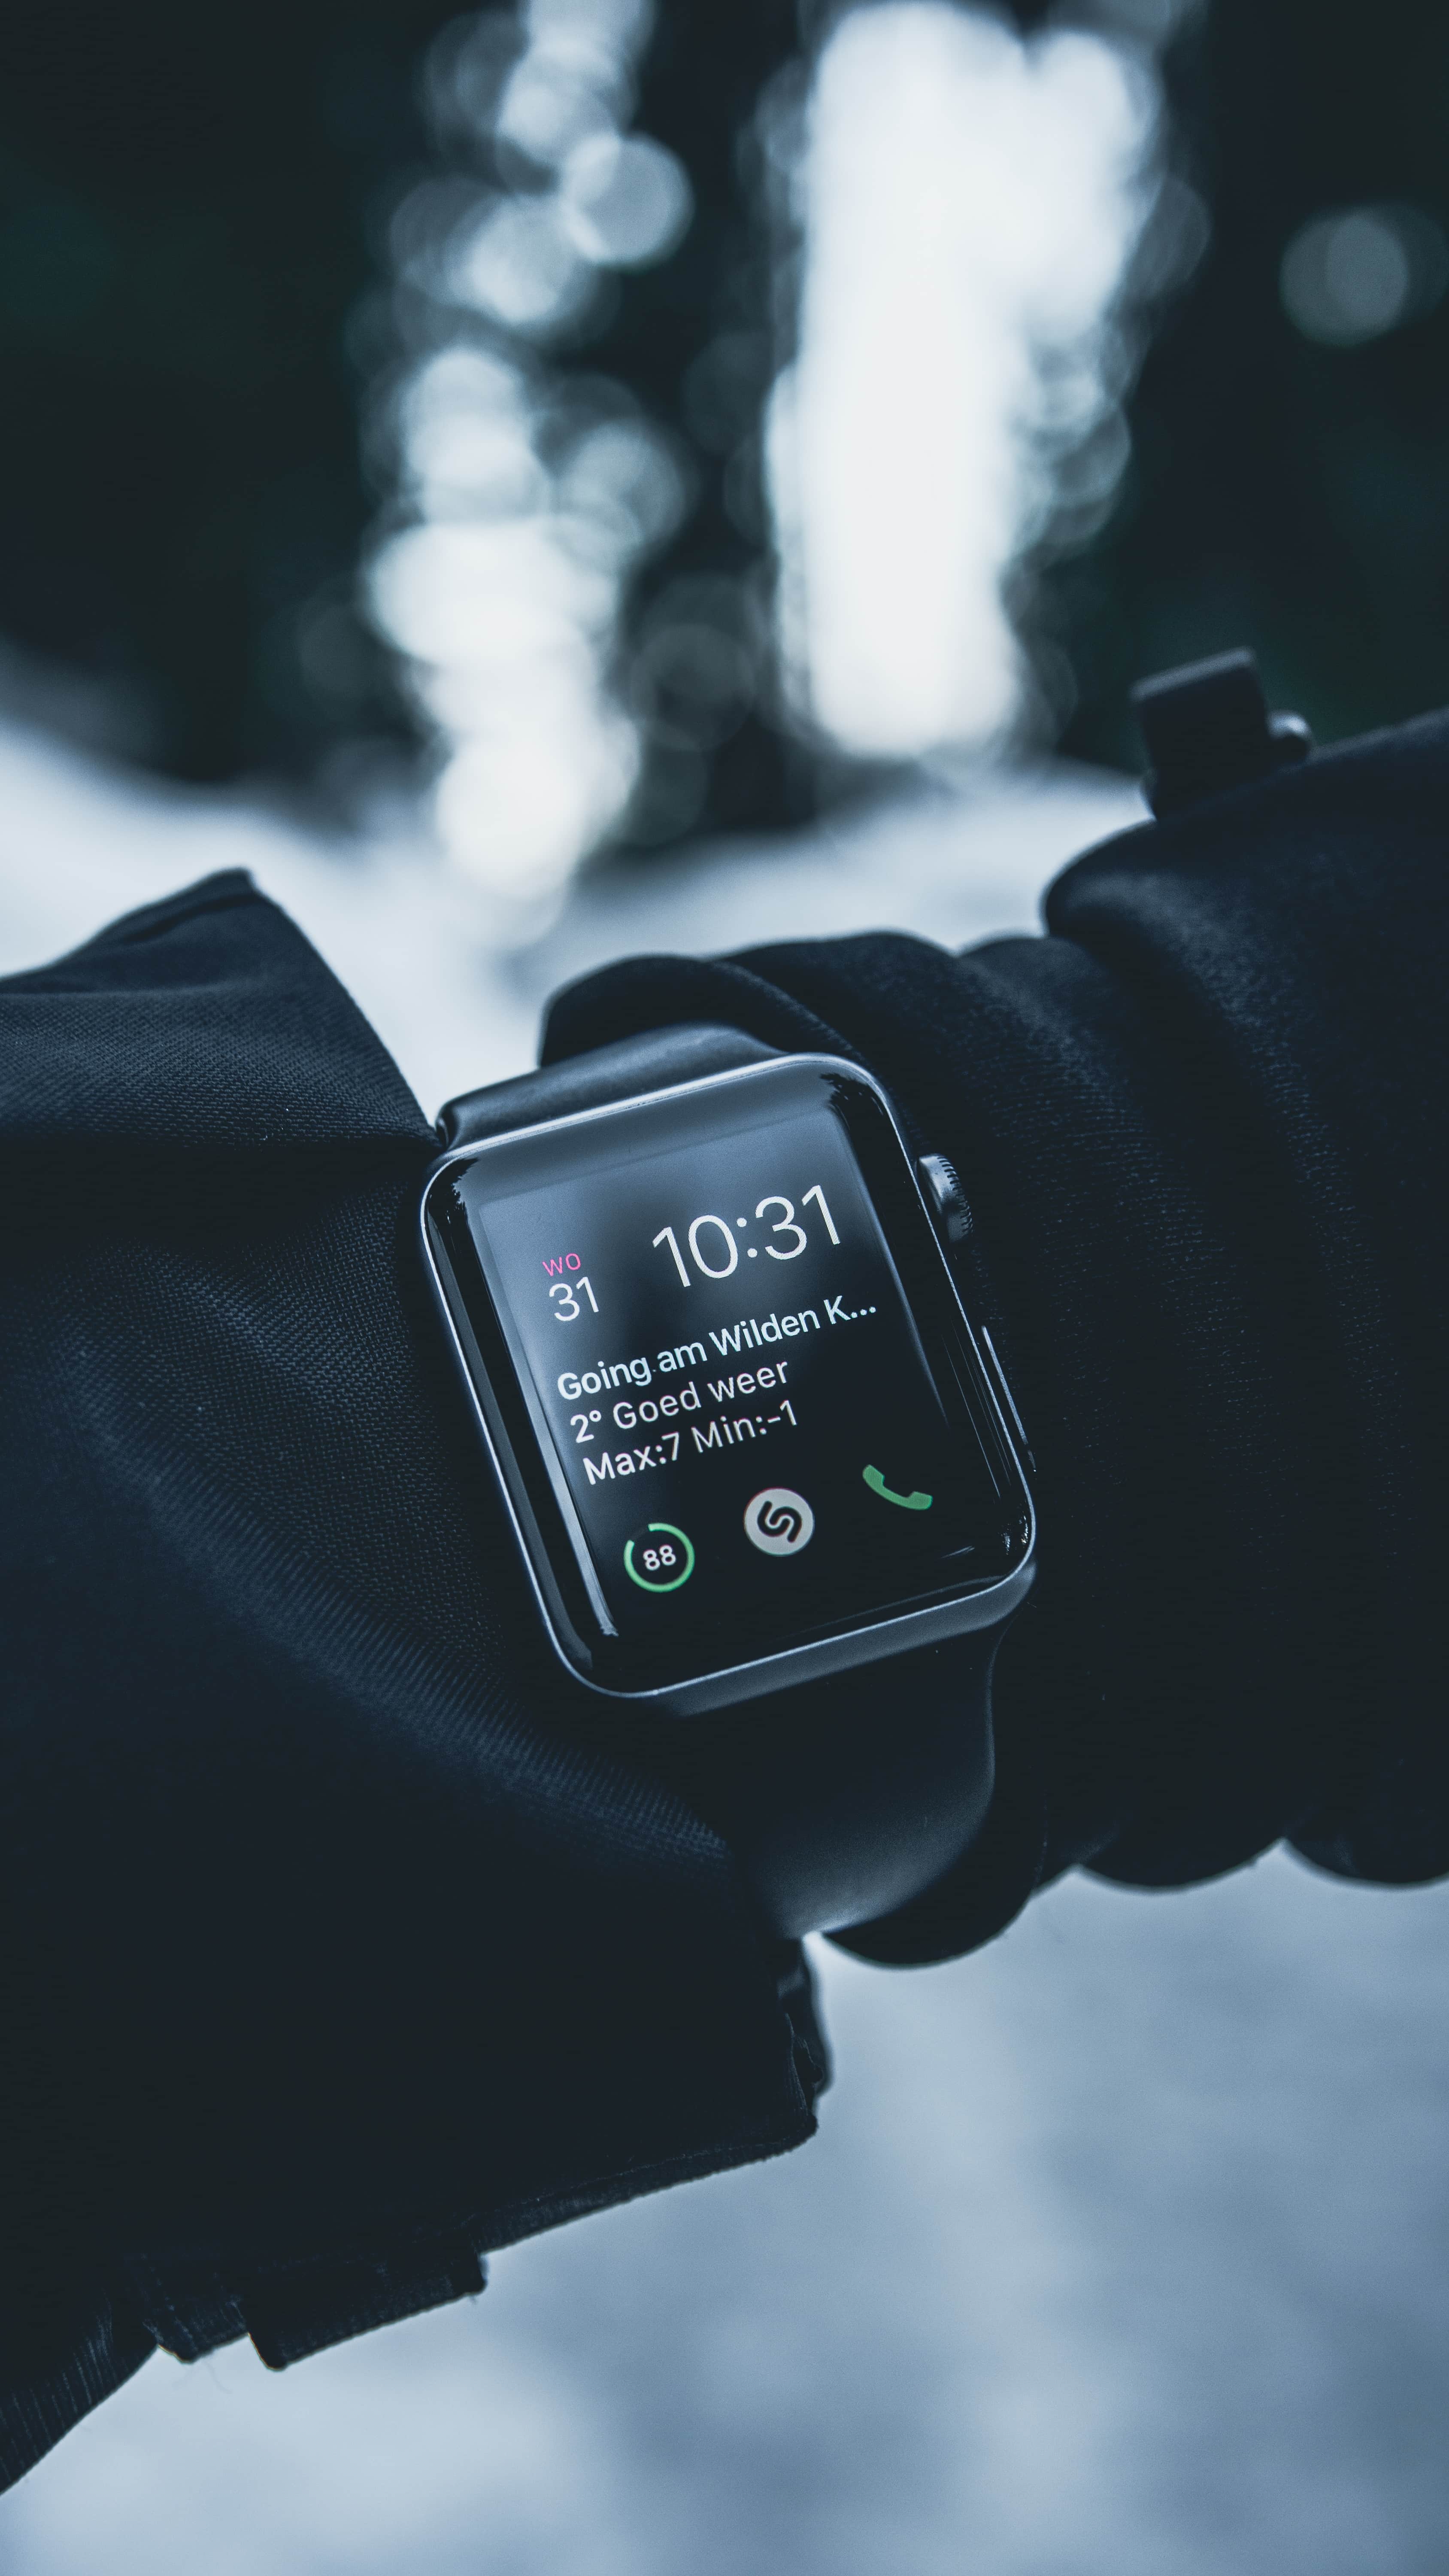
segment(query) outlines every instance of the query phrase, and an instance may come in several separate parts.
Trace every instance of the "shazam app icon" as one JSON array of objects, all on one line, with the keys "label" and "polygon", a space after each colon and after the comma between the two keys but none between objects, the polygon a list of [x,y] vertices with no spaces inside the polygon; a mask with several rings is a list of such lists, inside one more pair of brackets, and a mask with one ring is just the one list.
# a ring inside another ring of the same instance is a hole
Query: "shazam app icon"
[{"label": "shazam app icon", "polygon": [[808,1545],[816,1524],[811,1507],[799,1493],[787,1488],[764,1488],[751,1499],[744,1511],[744,1529],[751,1543],[761,1552],[776,1556],[793,1555]]}]

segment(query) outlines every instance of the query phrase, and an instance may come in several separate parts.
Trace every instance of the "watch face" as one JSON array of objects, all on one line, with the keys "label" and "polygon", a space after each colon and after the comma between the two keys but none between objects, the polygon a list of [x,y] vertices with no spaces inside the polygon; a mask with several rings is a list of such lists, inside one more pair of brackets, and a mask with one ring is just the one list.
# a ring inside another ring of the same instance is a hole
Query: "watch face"
[{"label": "watch face", "polygon": [[435,1272],[556,1641],[579,1674],[607,1690],[641,1694],[729,1670],[999,1584],[1029,1552],[1030,1504],[883,1095],[866,1079],[827,1058],[784,1059],[502,1139],[446,1163],[428,1184],[423,1221]]}]

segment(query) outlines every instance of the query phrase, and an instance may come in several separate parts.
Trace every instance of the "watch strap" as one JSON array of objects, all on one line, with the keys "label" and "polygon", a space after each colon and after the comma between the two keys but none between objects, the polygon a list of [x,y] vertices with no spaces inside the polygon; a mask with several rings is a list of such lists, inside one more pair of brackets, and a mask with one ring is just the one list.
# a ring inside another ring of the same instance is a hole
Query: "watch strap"
[{"label": "watch strap", "polygon": [[850,1670],[704,1718],[653,1722],[648,1758],[728,1844],[763,1918],[782,1936],[872,1924],[921,1899],[956,1868],[986,1819],[995,1777],[990,1675],[1007,1622]]},{"label": "watch strap", "polygon": [[705,1024],[671,1026],[619,1041],[520,1076],[457,1096],[444,1105],[436,1121],[438,1135],[450,1151],[551,1120],[620,1103],[776,1056],[779,1051],[732,1028]]}]

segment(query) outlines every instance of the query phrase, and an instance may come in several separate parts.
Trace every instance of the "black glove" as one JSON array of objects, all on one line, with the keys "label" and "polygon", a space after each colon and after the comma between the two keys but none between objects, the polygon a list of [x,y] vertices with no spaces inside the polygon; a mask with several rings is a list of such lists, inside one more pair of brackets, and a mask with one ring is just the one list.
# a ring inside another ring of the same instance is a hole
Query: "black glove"
[{"label": "black glove", "polygon": [[0,2477],[14,2477],[160,2344],[187,2358],[248,2330],[272,2362],[481,2286],[480,2252],[599,2205],[792,2145],[810,2133],[816,2067],[795,2034],[725,1849],[665,1788],[598,1751],[597,1724],[538,1636],[509,1532],[447,1367],[416,1244],[416,1197],[436,1140],[382,1046],[300,933],[236,874],[132,917],[60,964],[0,985],[0,1100],[4,1716],[1,1749]]}]

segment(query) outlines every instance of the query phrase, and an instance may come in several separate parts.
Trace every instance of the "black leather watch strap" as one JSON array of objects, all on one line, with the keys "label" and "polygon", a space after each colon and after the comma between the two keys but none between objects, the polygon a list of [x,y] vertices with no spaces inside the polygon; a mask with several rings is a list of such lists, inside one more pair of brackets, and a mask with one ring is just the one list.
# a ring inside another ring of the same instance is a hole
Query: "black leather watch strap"
[{"label": "black leather watch strap", "polygon": [[557,1118],[610,1105],[775,1056],[779,1051],[728,1027],[696,1024],[665,1028],[599,1048],[519,1077],[455,1097],[440,1110],[436,1123],[443,1145],[451,1150]]},{"label": "black leather watch strap", "polygon": [[728,1842],[764,1919],[781,1935],[864,1926],[920,1898],[959,1862],[986,1818],[995,1778],[990,1672],[1007,1622],[821,1680],[705,1718],[651,1721],[647,1759]]}]

